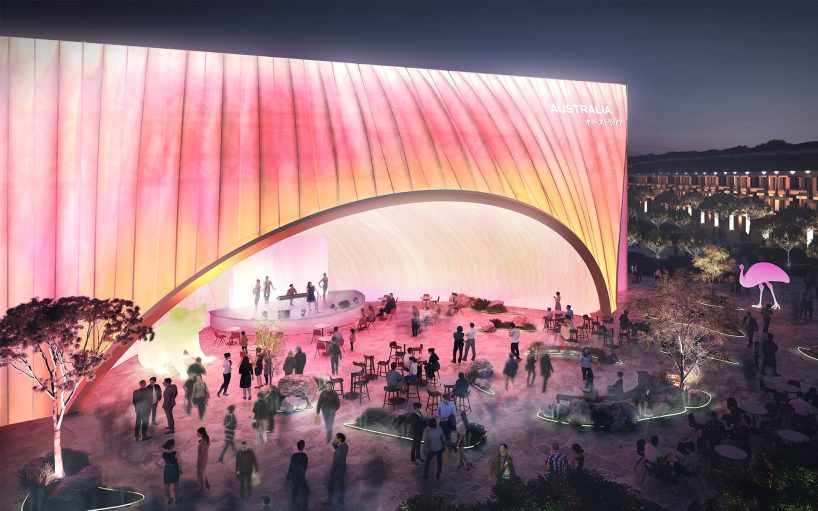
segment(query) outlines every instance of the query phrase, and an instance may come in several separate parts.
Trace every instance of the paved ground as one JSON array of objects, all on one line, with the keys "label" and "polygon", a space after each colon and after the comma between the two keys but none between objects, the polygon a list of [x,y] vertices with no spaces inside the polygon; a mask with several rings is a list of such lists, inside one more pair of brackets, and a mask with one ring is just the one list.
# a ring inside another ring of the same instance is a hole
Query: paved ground
[{"label": "paved ground", "polygon": [[[544,396],[537,387],[526,388],[523,370],[513,391],[505,392],[496,378],[497,397],[472,392],[470,419],[485,424],[490,438],[485,448],[468,453],[476,468],[470,472],[455,468],[457,462],[445,467],[441,481],[422,482],[421,469],[409,463],[409,445],[405,442],[339,427],[347,434],[350,447],[347,498],[347,510],[387,510],[416,492],[444,495],[445,499],[474,500],[486,498],[489,490],[488,462],[500,442],[508,443],[520,476],[541,474],[550,443],[556,441],[566,448],[576,441],[586,449],[586,465],[617,481],[633,485],[658,502],[675,509],[684,509],[692,499],[709,493],[696,488],[658,491],[653,482],[640,483],[641,473],[634,473],[636,439],[658,434],[669,450],[689,433],[685,418],[643,422],[638,431],[627,434],[600,433],[546,423],[534,417],[539,408],[553,402],[556,393],[579,393],[581,380],[577,361],[554,358],[555,373]],[[212,489],[203,495],[196,491],[195,474],[196,429],[201,422],[177,408],[177,445],[183,461],[182,503],[173,507],[181,509],[258,509],[262,495],[270,495],[279,509],[287,509],[284,474],[297,439],[306,439],[310,463],[308,475],[311,492],[310,509],[321,509],[326,496],[326,478],[333,449],[324,442],[322,426],[315,425],[312,410],[276,418],[276,428],[267,447],[256,449],[262,468],[262,481],[248,505],[237,504],[238,487],[231,468],[234,458],[229,454],[225,464],[214,463],[222,444],[221,419],[228,403],[236,404],[240,421],[237,437],[252,440],[250,421],[251,402],[242,400],[234,378],[229,398],[213,398],[204,423],[214,439],[208,473]],[[106,376],[97,391],[98,411],[115,410],[115,419],[111,425],[102,415],[82,414],[67,418],[63,430],[63,446],[89,451],[92,462],[102,464],[108,486],[130,486],[148,494],[144,509],[164,509],[162,470],[159,466],[164,418],[160,417],[154,440],[133,443],[130,397],[136,381],[150,377],[133,359]],[[353,361],[363,361],[361,354],[374,354],[377,360],[386,359],[389,341],[437,348],[443,362],[442,382],[453,384],[457,371],[466,367],[449,364],[451,334],[457,325],[485,324],[492,316],[464,309],[464,315],[446,319],[412,340],[409,326],[410,304],[402,303],[396,320],[379,324],[376,330],[360,334],[354,353],[347,352],[341,364],[341,373],[348,381]],[[775,314],[772,329],[780,346],[779,372],[813,386],[818,385],[818,363],[798,355],[795,346],[815,343],[818,320],[797,320],[791,312],[802,287],[796,283],[778,290],[784,310]],[[39,420],[0,429],[0,445],[4,462],[0,467],[4,509],[17,509],[24,496],[14,474],[27,461],[49,451],[50,420]],[[757,398],[757,392],[749,391],[741,368],[728,366],[704,378],[700,386],[714,394],[714,405],[721,408],[727,396],[735,396],[740,401]],[[621,356],[625,366],[596,366],[596,386],[601,389],[612,383],[619,368],[626,372],[625,389],[635,386],[635,370],[670,368],[660,356],[635,349]],[[500,365],[508,353],[507,330],[478,335],[478,354]],[[335,424],[355,419],[367,406],[381,406],[383,385],[375,381],[370,404],[344,401]],[[313,358],[309,335],[287,337],[288,349],[299,344],[309,352],[306,374],[328,374],[330,365],[326,358]],[[208,365],[207,383],[215,392],[221,379],[218,361]],[[521,334],[521,350],[533,341],[554,342],[541,331]],[[215,355],[224,350],[213,347],[212,331],[204,330],[201,337],[205,352]],[[654,284],[646,280],[629,293],[629,297],[647,294]],[[736,359],[748,353],[740,340],[726,350]],[[107,450],[102,438],[107,428],[115,438],[113,449]],[[542,316],[542,312],[517,309],[533,320]]]}]

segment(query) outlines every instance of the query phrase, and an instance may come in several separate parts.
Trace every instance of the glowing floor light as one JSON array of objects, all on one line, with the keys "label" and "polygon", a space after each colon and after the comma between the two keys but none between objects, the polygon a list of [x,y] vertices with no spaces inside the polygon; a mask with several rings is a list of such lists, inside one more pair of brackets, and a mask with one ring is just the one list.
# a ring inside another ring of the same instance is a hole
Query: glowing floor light
[{"label": "glowing floor light", "polygon": [[750,217],[745,215],[745,232],[748,236],[750,233]]},{"label": "glowing floor light", "polygon": [[734,230],[734,215],[730,214],[732,215],[729,215],[729,230]]},{"label": "glowing floor light", "polygon": [[700,223],[703,224],[704,224],[706,220],[705,217],[705,213],[706,212],[702,211],[700,213]]}]

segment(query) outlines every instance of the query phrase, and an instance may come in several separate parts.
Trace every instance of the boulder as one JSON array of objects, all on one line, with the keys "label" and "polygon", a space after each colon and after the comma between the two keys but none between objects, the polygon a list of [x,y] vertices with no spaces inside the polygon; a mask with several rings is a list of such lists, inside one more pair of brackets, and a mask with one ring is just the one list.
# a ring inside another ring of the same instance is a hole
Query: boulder
[{"label": "boulder", "polygon": [[592,424],[591,409],[589,402],[582,399],[575,399],[570,402],[567,417],[567,421],[573,425]]},{"label": "boulder", "polygon": [[502,300],[492,300],[494,301],[490,301],[488,305],[489,308],[497,306],[501,306],[505,304],[504,303]]},{"label": "boulder", "polygon": [[481,327],[480,330],[481,332],[488,333],[494,332],[496,331],[496,327],[495,326],[492,322],[488,322],[488,323]]},{"label": "boulder", "polygon": [[474,380],[473,384],[478,387],[482,389],[487,390],[489,389],[491,384],[489,380],[487,379],[482,378],[478,378]]},{"label": "boulder", "polygon": [[93,492],[96,488],[102,484],[102,477],[103,473],[101,465],[89,465],[73,475],[65,478],[58,483],[52,494],[48,499],[47,509],[85,509],[89,492]]},{"label": "boulder", "polygon": [[465,373],[468,380],[473,382],[478,378],[487,379],[492,377],[493,373],[493,365],[486,359],[477,359],[469,365]]},{"label": "boulder", "polygon": [[520,315],[515,316],[512,321],[517,328],[522,327],[530,323],[530,322],[527,317],[523,314],[518,314]]},{"label": "boulder", "polygon": [[316,399],[318,391],[318,387],[313,377],[304,375],[290,375],[281,378],[278,383],[279,396],[283,399],[290,397],[299,397],[309,404]]},{"label": "boulder", "polygon": [[300,411],[306,409],[308,404],[307,401],[299,397],[290,396],[283,399],[279,406],[279,411],[285,413],[292,413]]}]

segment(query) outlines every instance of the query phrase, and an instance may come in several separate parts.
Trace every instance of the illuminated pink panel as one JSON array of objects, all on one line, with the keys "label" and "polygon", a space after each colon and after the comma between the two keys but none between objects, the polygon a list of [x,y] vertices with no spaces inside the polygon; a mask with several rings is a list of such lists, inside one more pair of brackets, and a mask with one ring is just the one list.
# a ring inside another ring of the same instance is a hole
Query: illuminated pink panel
[{"label": "illuminated pink panel", "polygon": [[338,191],[337,200],[341,203],[347,203],[357,199],[356,184],[350,158],[346,131],[344,127],[338,91],[332,62],[318,62],[321,80],[325,96],[330,143],[329,150],[333,152],[336,172]]},{"label": "illuminated pink panel", "polygon": [[275,134],[270,143],[274,150],[274,159],[278,174],[279,194],[278,199],[280,224],[284,225],[300,218],[299,172],[295,126],[295,118],[292,79],[290,69],[289,60],[277,58],[274,61],[274,90],[273,105],[269,108],[273,110],[272,129]]},{"label": "illuminated pink panel", "polygon": [[260,138],[259,142],[260,166],[259,170],[260,230],[266,232],[276,228],[280,225],[279,218],[279,193],[277,155],[277,139],[278,135],[275,131],[275,127],[278,105],[275,99],[275,59],[268,57],[258,57],[259,102],[259,128]]},{"label": "illuminated pink panel", "polygon": [[318,178],[319,170],[316,165],[315,150],[312,134],[312,124],[314,120],[314,113],[309,91],[310,83],[306,68],[306,61],[291,59],[289,61],[292,81],[295,115],[295,130],[296,134],[299,193],[299,216],[303,217],[315,213],[320,209],[319,200]]},{"label": "illuminated pink panel", "polygon": [[[9,153],[9,79],[0,79],[0,204],[8,204],[9,199],[7,194]],[[8,274],[1,268],[7,268],[8,250],[8,220],[6,207],[0,207],[0,311],[7,310]],[[0,369],[0,425],[9,423],[9,391],[10,381],[8,368],[4,367]],[[0,38],[0,77],[10,77],[9,60],[9,38]]]},{"label": "illuminated pink panel", "polygon": [[307,97],[310,137],[315,167],[319,209],[324,210],[338,205],[338,175],[333,152],[333,143],[330,120],[327,111],[326,93],[323,86],[320,67],[317,61],[305,60],[304,65],[304,71],[307,83]]}]

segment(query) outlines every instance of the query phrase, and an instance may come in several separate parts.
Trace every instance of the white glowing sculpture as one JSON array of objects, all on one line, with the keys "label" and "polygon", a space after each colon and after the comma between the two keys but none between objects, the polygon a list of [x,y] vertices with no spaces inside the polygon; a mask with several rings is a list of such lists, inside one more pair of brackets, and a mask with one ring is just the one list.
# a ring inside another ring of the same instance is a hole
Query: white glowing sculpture
[{"label": "white glowing sculpture", "polygon": [[729,230],[734,230],[734,215],[732,214],[730,215],[729,216]]},{"label": "white glowing sculpture", "polygon": [[702,211],[700,213],[700,223],[703,224],[704,224],[706,220],[705,219],[705,213],[706,212]]},{"label": "white glowing sculpture", "polygon": [[806,244],[807,246],[811,244],[814,238],[814,231],[812,228],[808,228],[806,232]]},{"label": "white glowing sculpture", "polygon": [[750,217],[746,215],[745,216],[745,232],[748,236],[750,233]]},{"label": "white glowing sculpture", "polygon": [[155,337],[154,341],[149,343],[138,343],[137,355],[141,366],[152,370],[158,375],[165,375],[170,374],[174,368],[179,375],[186,375],[186,369],[189,363],[188,357],[200,357],[205,361],[209,361],[214,357],[206,357],[201,348],[199,341],[199,333],[206,325],[207,303],[195,309],[188,309],[181,307],[176,307],[169,312],[166,321],[158,326],[154,327]]},{"label": "white glowing sculpture", "polygon": [[789,283],[790,279],[787,273],[776,265],[766,262],[760,262],[750,266],[745,275],[743,263],[738,266],[740,271],[739,278],[740,284],[746,288],[758,286],[760,290],[759,303],[752,306],[759,309],[762,305],[762,299],[765,285],[770,291],[774,301],[773,308],[777,310],[781,308],[775,296],[772,284],[774,282]]}]

